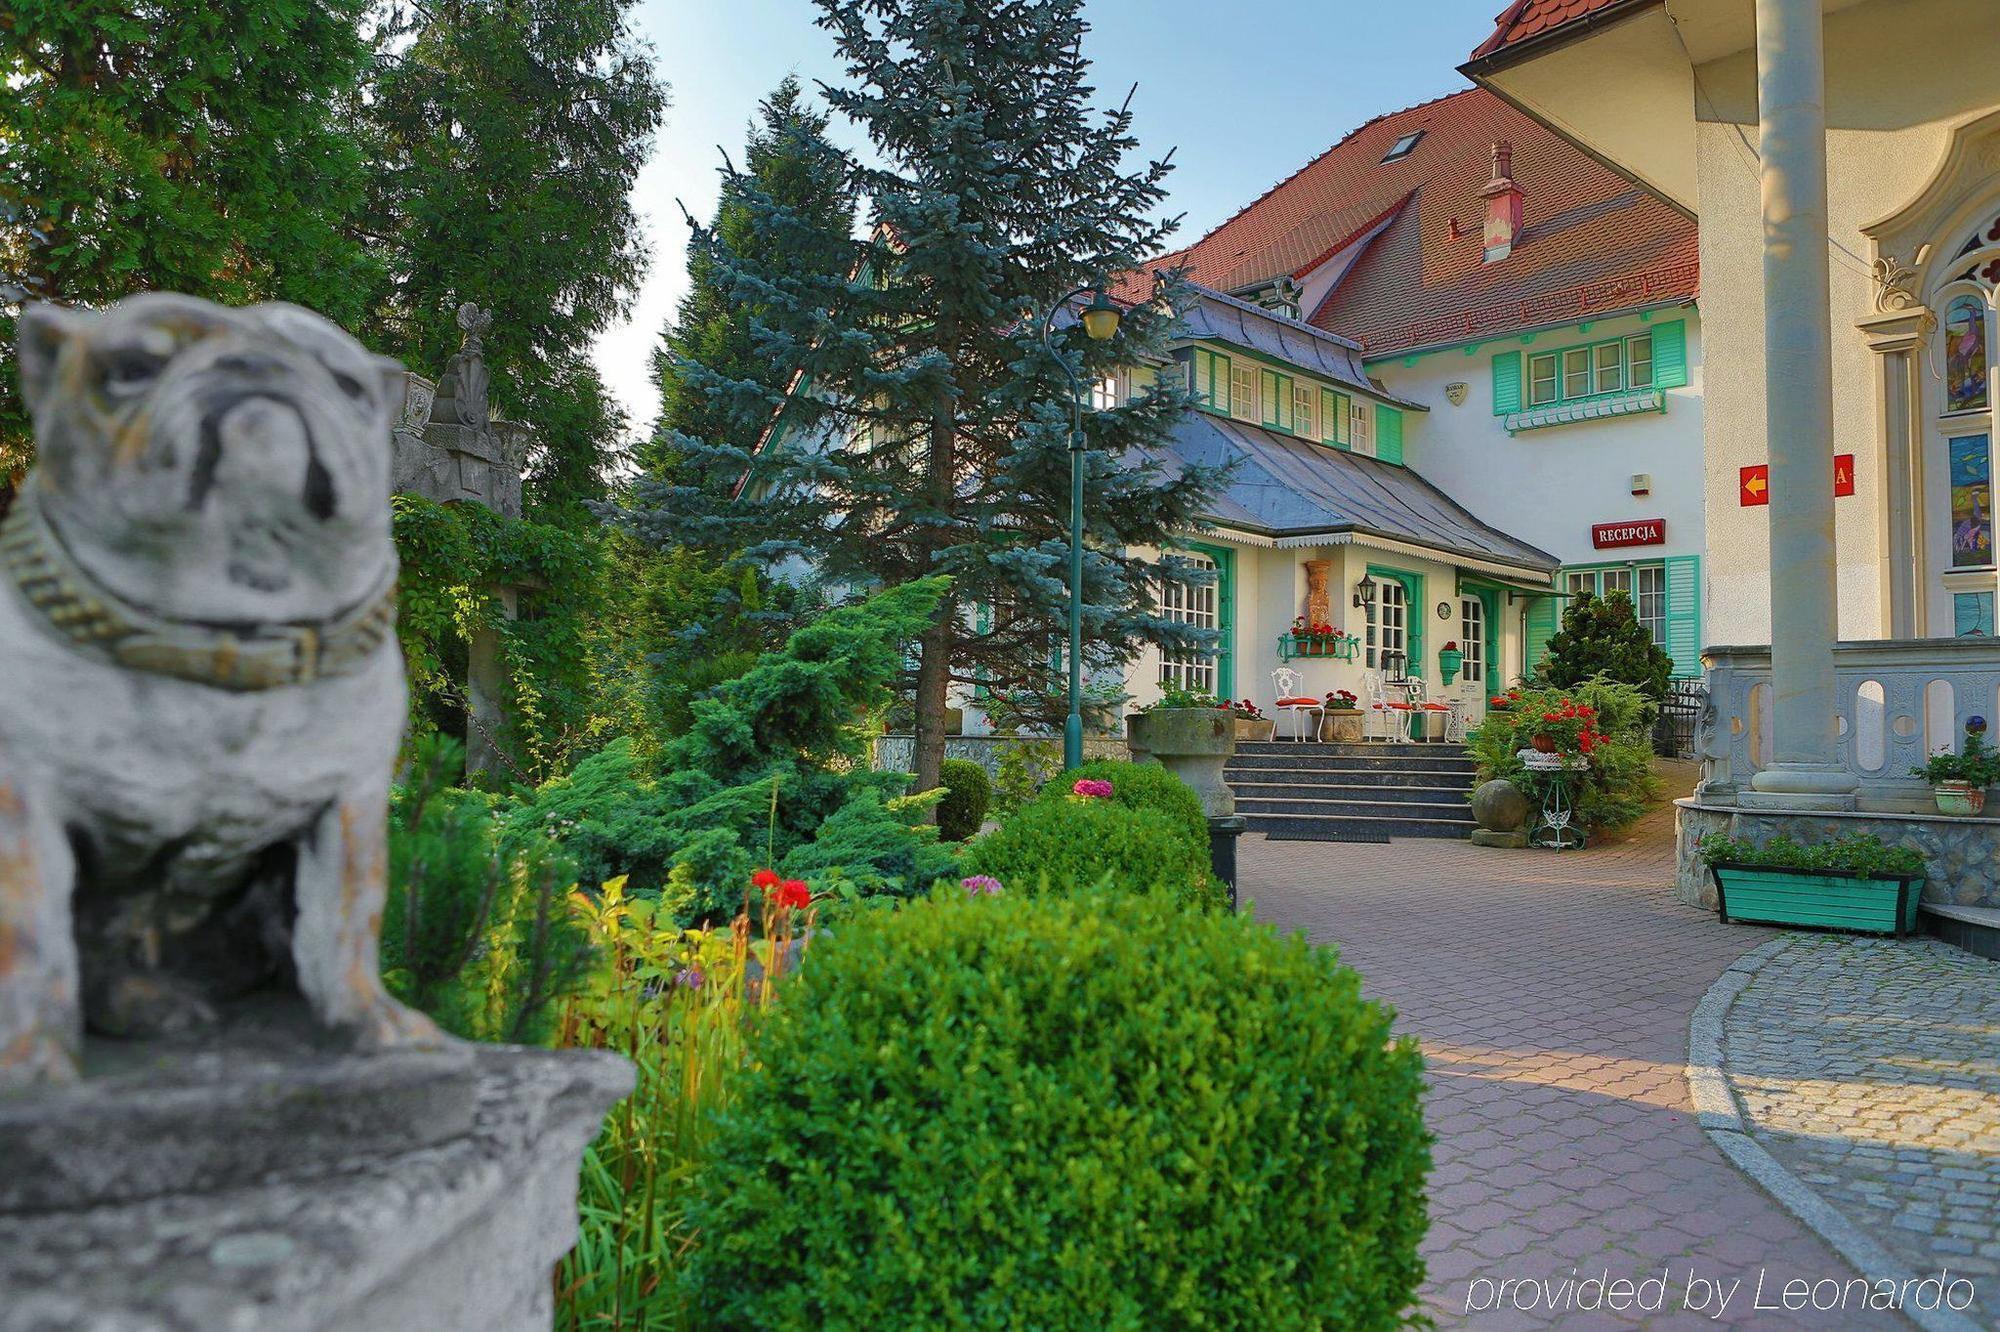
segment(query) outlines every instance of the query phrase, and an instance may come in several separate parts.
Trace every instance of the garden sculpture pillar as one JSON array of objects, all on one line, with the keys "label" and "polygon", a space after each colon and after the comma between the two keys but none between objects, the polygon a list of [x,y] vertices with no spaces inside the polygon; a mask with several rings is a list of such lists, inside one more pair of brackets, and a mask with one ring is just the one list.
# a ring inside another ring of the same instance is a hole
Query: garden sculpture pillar
[{"label": "garden sculpture pillar", "polygon": [[1332,561],[1324,559],[1304,561],[1307,584],[1306,610],[1305,615],[1308,625],[1332,625],[1331,595],[1329,585]]},{"label": "garden sculpture pillar", "polygon": [[387,802],[407,697],[394,623],[397,562],[390,530],[391,428],[405,375],[308,310],[277,304],[235,309],[153,292],[93,314],[30,306],[20,319],[20,377],[40,456],[0,531],[0,667],[29,706],[0,710],[0,1329],[545,1328],[553,1262],[573,1243],[579,1154],[632,1074],[614,1055],[472,1046],[452,1039],[385,991],[376,954],[388,887]]}]

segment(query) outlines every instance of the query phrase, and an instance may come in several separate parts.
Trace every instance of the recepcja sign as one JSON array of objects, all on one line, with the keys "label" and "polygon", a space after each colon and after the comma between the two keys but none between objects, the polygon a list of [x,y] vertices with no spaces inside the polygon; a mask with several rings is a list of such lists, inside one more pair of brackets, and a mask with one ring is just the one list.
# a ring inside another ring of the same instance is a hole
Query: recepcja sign
[{"label": "recepcja sign", "polygon": [[1600,549],[1664,544],[1666,527],[1665,519],[1646,519],[1594,524],[1592,528],[1593,546]]}]

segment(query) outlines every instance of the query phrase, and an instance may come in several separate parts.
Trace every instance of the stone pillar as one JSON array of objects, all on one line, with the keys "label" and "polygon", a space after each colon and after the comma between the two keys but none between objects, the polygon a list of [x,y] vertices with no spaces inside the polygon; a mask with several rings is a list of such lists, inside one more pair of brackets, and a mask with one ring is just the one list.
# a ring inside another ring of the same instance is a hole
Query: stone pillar
[{"label": "stone pillar", "polygon": [[1856,782],[1838,763],[1833,643],[1836,635],[1834,514],[1831,467],[1831,346],[1821,0],[1756,0],[1764,261],[1767,425],[1771,495],[1769,507],[1774,716],[1773,765],[1755,776],[1745,803],[1816,809],[1853,807]]},{"label": "stone pillar", "polygon": [[[501,635],[496,628],[482,626],[474,632],[468,644],[466,759],[468,775],[489,774],[506,777],[513,775],[502,746],[508,721],[506,706],[506,683],[500,660]],[[495,588],[505,618],[512,621],[518,614],[518,593],[514,587]]]},{"label": "stone pillar", "polygon": [[1921,381],[1924,343],[1933,324],[1929,311],[1914,302],[1899,308],[1885,304],[1885,308],[1858,325],[1877,357],[1877,395],[1880,406],[1876,462],[1884,493],[1878,511],[1882,593],[1889,638],[1902,639],[1927,636],[1924,522],[1921,455],[1922,448]]}]

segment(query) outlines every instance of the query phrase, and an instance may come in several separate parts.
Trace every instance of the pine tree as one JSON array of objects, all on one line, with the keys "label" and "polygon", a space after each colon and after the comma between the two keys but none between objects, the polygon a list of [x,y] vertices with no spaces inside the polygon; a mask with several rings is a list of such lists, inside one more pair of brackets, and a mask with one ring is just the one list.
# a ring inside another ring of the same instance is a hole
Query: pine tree
[{"label": "pine tree", "polygon": [[[802,388],[788,395],[772,438],[752,450],[733,438],[672,437],[703,480],[647,483],[627,525],[658,544],[693,544],[770,559],[801,554],[836,586],[888,586],[942,572],[954,585],[913,647],[918,785],[937,785],[950,686],[979,684],[1052,698],[1061,692],[1055,649],[1066,613],[1070,387],[1064,364],[1085,382],[1161,355],[1175,315],[1171,280],[1164,299],[1131,307],[1116,338],[1100,345],[1066,329],[1052,358],[1040,342],[1041,313],[1072,287],[1138,269],[1173,229],[1149,218],[1163,197],[1164,161],[1126,169],[1135,146],[1130,108],[1095,109],[1079,0],[1027,0],[998,7],[972,0],[816,0],[847,73],[826,99],[867,133],[880,165],[847,161],[848,181],[868,203],[870,228],[836,270],[804,270],[731,253],[711,232],[699,236],[727,300],[769,309],[752,334],[763,355],[803,373]],[[1129,660],[1142,640],[1194,647],[1199,635],[1156,614],[1149,588],[1162,568],[1127,552],[1164,543],[1191,524],[1214,475],[1197,468],[1170,472],[1149,459],[1187,402],[1178,384],[1160,383],[1118,409],[1084,412],[1087,467],[1086,665],[1099,670]],[[744,176],[736,177],[749,228],[774,255],[818,250],[826,232]],[[687,382],[727,391],[734,381],[690,365]]]},{"label": "pine tree", "polygon": [[645,264],[638,224],[628,196],[665,108],[665,87],[654,77],[649,52],[626,25],[634,0],[438,0],[423,5],[392,3],[384,27],[382,64],[369,101],[370,149],[379,166],[367,231],[385,255],[390,275],[372,317],[382,347],[415,367],[436,369],[458,346],[455,307],[470,300],[495,312],[487,342],[496,408],[538,429],[525,487],[536,517],[586,522],[582,502],[600,497],[624,421],[589,360],[589,342],[625,310]]},{"label": "pine tree", "polygon": [[[733,303],[718,279],[708,246],[696,245],[688,253],[689,286],[654,358],[654,377],[662,405],[646,463],[650,471],[662,470],[676,458],[670,438],[679,433],[706,440],[752,442],[781,398],[794,367],[760,351],[754,326],[782,325],[791,311],[763,302]],[[803,225],[785,233],[792,245],[774,244],[754,226],[752,211],[733,173],[726,171],[722,196],[708,231],[714,245],[736,258],[764,268],[809,273],[823,281],[845,276],[855,205],[841,153],[826,139],[828,117],[807,104],[797,79],[788,75],[760,106],[746,144],[743,175],[774,205],[794,211]],[[807,331],[794,325],[784,330],[795,344]],[[697,380],[683,368],[692,363],[707,373]]]},{"label": "pine tree", "polygon": [[362,207],[366,177],[353,113],[371,53],[359,27],[369,0],[206,0],[201,5],[144,0],[13,0],[0,18],[0,481],[28,465],[32,444],[13,384],[14,307],[23,297],[96,306],[143,289],[177,290],[232,303],[275,298],[298,302],[355,329],[373,279],[371,258],[343,224]]},{"label": "pine tree", "polygon": [[1629,594],[1616,589],[1601,599],[1589,593],[1579,593],[1563,613],[1561,629],[1550,638],[1543,674],[1549,684],[1566,689],[1598,676],[1639,688],[1655,705],[1664,700],[1673,666],[1673,658],[1655,643],[1650,632],[1638,621]]}]

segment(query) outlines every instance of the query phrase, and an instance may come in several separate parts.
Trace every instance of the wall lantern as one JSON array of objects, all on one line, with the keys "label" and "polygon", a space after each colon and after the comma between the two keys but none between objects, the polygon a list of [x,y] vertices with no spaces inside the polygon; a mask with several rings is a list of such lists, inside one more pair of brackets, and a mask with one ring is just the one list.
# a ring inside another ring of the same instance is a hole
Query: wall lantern
[{"label": "wall lantern", "polygon": [[1355,585],[1355,589],[1353,605],[1357,608],[1364,608],[1372,604],[1375,598],[1377,586],[1372,578],[1364,574],[1363,578]]}]

